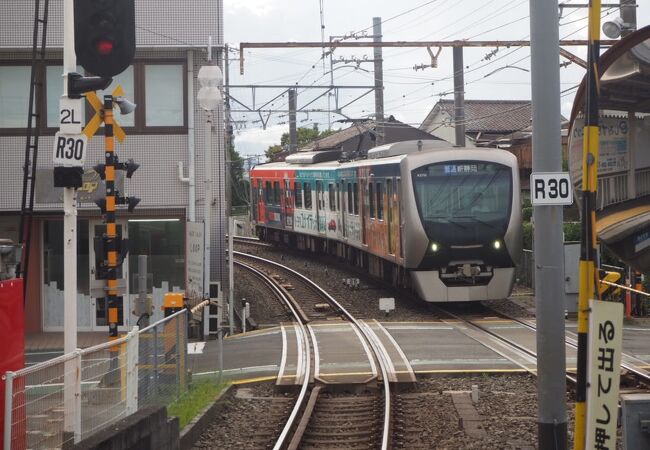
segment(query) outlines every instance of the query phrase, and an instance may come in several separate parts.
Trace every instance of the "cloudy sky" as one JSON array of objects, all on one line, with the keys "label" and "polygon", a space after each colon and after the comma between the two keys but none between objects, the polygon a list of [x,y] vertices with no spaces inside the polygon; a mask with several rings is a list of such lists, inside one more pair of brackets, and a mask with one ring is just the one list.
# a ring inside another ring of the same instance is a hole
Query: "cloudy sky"
[{"label": "cloudy sky", "polygon": [[[372,17],[381,17],[383,41],[454,40],[529,40],[529,0],[413,0],[400,2],[381,0],[224,0],[225,43],[238,49],[241,42],[321,41],[321,3],[323,7],[324,37],[326,43],[332,37],[372,35]],[[385,117],[391,116],[417,127],[440,98],[453,99],[452,49],[444,48],[438,59],[438,67],[415,71],[413,66],[429,65],[431,60],[426,48],[383,48]],[[330,85],[330,58],[323,58],[321,49],[267,49],[245,49],[244,75],[239,74],[239,52],[231,53],[230,85]],[[466,99],[530,99],[530,49],[525,48],[466,48],[464,52]],[[236,123],[235,145],[240,153],[248,155],[262,154],[268,146],[279,143],[281,134],[288,131],[286,112],[262,117],[269,122],[264,130],[259,116],[253,113],[233,112]],[[334,85],[368,86],[374,84],[373,63],[367,62],[358,65],[349,63],[334,63]],[[565,8],[560,19],[560,38],[586,39],[587,9]],[[561,69],[562,111],[566,117],[571,109],[574,89],[584,74],[584,70],[573,63]],[[318,125],[319,129],[348,127],[336,121],[343,119],[342,115],[322,113],[299,113],[297,119],[300,127]],[[269,101],[274,109],[287,109],[288,101],[281,89],[257,89],[254,103],[259,106]],[[343,109],[345,116],[353,118],[369,117],[374,111],[374,96],[372,92]],[[335,49],[333,59],[373,59],[372,48]],[[230,91],[232,96],[250,107],[253,101],[251,89],[237,88]],[[640,27],[650,24],[650,4],[640,1],[637,20]],[[314,100],[323,90],[298,90],[298,108]],[[340,91],[339,105],[344,105],[364,93],[362,89]],[[309,106],[314,109],[328,109],[327,97],[321,97]],[[603,22],[618,17],[618,9],[604,10]],[[567,49],[586,59],[586,49],[574,47]],[[587,3],[583,0],[565,0],[562,3]]]}]

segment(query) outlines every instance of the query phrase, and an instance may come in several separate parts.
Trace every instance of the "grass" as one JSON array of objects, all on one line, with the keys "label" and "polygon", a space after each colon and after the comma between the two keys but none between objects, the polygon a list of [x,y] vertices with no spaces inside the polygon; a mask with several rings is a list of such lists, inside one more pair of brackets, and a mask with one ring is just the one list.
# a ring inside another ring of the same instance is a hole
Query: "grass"
[{"label": "grass", "polygon": [[220,392],[228,386],[225,384],[218,385],[214,380],[200,380],[191,384],[187,392],[174,402],[167,406],[168,416],[175,416],[179,418],[180,424],[180,429],[182,429],[197,415],[207,406],[212,403]]}]

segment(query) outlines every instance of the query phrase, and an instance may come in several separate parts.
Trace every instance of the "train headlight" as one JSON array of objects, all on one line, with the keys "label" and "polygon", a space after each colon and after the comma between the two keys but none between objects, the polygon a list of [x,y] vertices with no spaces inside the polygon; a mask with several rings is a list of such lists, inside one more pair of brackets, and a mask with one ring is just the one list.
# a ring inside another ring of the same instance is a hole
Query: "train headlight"
[{"label": "train headlight", "polygon": [[437,252],[440,248],[439,245],[437,243],[433,242],[432,244],[431,242],[431,247],[430,247],[433,253]]},{"label": "train headlight", "polygon": [[500,240],[495,240],[493,243],[493,247],[495,250],[499,250],[501,248],[502,244]]}]

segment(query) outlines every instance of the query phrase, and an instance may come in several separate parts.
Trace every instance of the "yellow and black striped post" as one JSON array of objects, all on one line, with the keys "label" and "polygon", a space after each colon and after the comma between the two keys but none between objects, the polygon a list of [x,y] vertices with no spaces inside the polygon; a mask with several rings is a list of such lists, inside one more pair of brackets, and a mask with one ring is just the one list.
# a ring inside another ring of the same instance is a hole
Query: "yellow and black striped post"
[{"label": "yellow and black striped post", "polygon": [[106,198],[105,213],[106,233],[105,248],[107,259],[106,295],[108,312],[109,340],[117,339],[118,317],[118,296],[117,281],[118,259],[118,239],[116,221],[116,202],[115,179],[117,159],[114,150],[114,140],[113,127],[114,123],[113,112],[113,95],[105,95],[103,108],[105,136],[105,168]]},{"label": "yellow and black striped post", "polygon": [[599,144],[599,109],[598,105],[599,89],[599,70],[598,66],[600,47],[600,22],[601,0],[589,0],[589,32],[586,101],[584,112],[585,121],[583,137],[581,241],[581,251],[579,271],[577,379],[575,414],[574,450],[584,450],[586,443],[586,401],[589,307],[589,300],[598,296],[598,272],[595,268],[596,249],[595,214]]}]

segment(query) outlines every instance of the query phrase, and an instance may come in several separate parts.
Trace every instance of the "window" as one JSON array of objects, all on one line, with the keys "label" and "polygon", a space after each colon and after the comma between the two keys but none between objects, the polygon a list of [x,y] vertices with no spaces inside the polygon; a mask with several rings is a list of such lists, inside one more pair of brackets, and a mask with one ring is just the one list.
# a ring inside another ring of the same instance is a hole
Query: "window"
[{"label": "window", "polygon": [[328,189],[329,197],[329,207],[331,211],[336,211],[336,201],[334,185],[333,183],[329,183]]},{"label": "window", "polygon": [[147,127],[155,126],[180,127],[184,125],[184,75],[183,64],[146,64],[144,70],[144,78],[146,123]]},{"label": "window", "polygon": [[352,183],[348,183],[347,185],[348,203],[348,212],[349,214],[353,214],[353,206],[354,204],[353,200]]},{"label": "window", "polygon": [[354,183],[353,186],[353,192],[354,206],[353,211],[355,215],[359,215],[358,202],[359,197],[358,192],[358,183]]},{"label": "window", "polygon": [[381,220],[384,218],[383,213],[384,208],[383,207],[383,188],[382,183],[377,182],[376,186],[376,190],[377,212],[377,218]]},{"label": "window", "polygon": [[369,217],[374,219],[375,215],[375,203],[374,188],[374,184],[372,183],[368,183],[368,195],[369,203],[368,201],[369,207]]},{"label": "window", "polygon": [[280,205],[280,184],[278,181],[274,181],[273,184],[273,203],[276,205]]},{"label": "window", "polygon": [[[185,65],[184,61],[163,61],[141,60],[135,62],[122,73],[114,77],[111,85],[105,91],[97,91],[97,95],[102,101],[104,93],[111,93],[119,83],[122,87],[126,98],[138,106],[132,114],[122,115],[116,110],[115,118],[122,127],[128,128],[127,133],[164,134],[181,134],[186,132],[186,96],[187,86]],[[27,119],[31,67],[27,65],[21,66],[0,65],[0,131],[5,128],[4,134],[25,134]],[[62,73],[63,69],[60,61],[47,64],[43,72],[45,87],[43,95],[34,99],[37,108],[36,112],[43,112],[40,134],[53,134],[58,128],[59,101],[63,91]],[[95,111],[84,103],[86,124],[92,117]],[[83,75],[83,69],[78,66],[77,71]]]},{"label": "window", "polygon": [[272,203],[272,190],[271,183],[270,181],[266,181],[265,198],[265,202],[267,205]]},{"label": "window", "polygon": [[294,186],[295,207],[298,208],[302,208],[303,203],[302,200],[302,183],[296,182]]},{"label": "window", "polygon": [[31,66],[0,66],[0,128],[26,128],[27,123],[31,70]]},{"label": "window", "polygon": [[312,209],[312,199],[311,186],[307,181],[304,185],[304,201],[305,209]]}]

